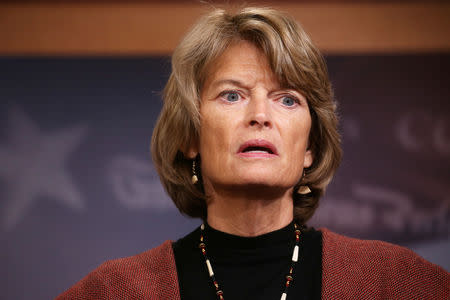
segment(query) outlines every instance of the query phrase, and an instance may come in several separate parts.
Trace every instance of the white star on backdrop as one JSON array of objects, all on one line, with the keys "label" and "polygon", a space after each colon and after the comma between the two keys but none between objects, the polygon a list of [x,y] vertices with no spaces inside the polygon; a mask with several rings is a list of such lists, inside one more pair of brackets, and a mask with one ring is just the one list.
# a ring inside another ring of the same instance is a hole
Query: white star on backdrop
[{"label": "white star on backdrop", "polygon": [[4,230],[11,230],[25,215],[34,201],[41,197],[46,197],[57,201],[75,211],[81,211],[84,207],[84,202],[78,190],[75,186],[67,169],[66,164],[69,156],[79,145],[87,130],[86,126],[78,126],[57,130],[50,133],[42,132],[34,122],[20,109],[15,108],[10,110],[7,131],[7,144],[0,144],[0,178],[7,184],[2,188],[5,192],[3,201],[4,205],[2,210],[1,225]]}]

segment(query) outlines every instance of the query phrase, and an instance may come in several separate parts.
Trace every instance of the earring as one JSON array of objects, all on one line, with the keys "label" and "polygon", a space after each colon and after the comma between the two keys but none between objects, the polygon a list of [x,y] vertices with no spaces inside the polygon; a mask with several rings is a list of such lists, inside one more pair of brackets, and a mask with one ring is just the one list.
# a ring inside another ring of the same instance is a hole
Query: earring
[{"label": "earring", "polygon": [[[312,192],[308,185],[301,185],[297,191],[298,194],[305,195],[312,193]],[[303,170],[302,180],[305,176],[305,170]]]},{"label": "earring", "polygon": [[195,160],[194,158],[192,165],[192,174],[193,174],[191,178],[192,185],[193,183],[194,185],[198,182],[198,178],[196,174],[196,167]]},{"label": "earring", "polygon": [[299,194],[303,195],[310,194],[312,192],[308,186],[307,185],[303,185],[301,186],[300,186],[297,192]]}]

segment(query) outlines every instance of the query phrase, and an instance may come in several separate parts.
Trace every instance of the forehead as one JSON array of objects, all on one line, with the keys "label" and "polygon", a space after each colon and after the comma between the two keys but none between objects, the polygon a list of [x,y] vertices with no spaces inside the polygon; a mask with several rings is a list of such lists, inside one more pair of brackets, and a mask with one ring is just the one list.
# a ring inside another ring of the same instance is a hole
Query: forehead
[{"label": "forehead", "polygon": [[211,63],[208,69],[204,87],[206,87],[216,82],[220,82],[231,79],[244,80],[249,81],[264,80],[278,85],[278,81],[270,66],[269,62],[264,53],[251,43],[246,41],[240,41],[230,45],[220,56]]}]

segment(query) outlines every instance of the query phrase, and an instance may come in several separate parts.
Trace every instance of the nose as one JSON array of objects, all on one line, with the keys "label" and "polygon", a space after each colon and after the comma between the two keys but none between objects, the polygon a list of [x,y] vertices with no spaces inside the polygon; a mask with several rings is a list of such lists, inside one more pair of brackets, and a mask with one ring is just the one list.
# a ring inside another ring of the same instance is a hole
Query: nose
[{"label": "nose", "polygon": [[251,127],[258,126],[262,128],[268,127],[268,128],[272,127],[272,118],[270,108],[270,102],[268,98],[262,95],[258,95],[253,97],[249,103],[248,108],[248,118],[249,122],[248,123]]}]

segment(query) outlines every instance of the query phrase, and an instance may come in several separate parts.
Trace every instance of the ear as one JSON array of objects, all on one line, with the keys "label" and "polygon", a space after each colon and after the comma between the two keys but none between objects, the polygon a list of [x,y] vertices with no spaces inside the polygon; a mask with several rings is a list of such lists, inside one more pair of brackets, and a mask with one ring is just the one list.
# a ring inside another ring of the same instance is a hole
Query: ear
[{"label": "ear", "polygon": [[304,158],[304,168],[308,168],[312,165],[313,161],[313,154],[311,150],[307,150],[305,153]]},{"label": "ear", "polygon": [[189,159],[193,160],[198,154],[198,148],[197,143],[196,141],[192,141],[190,145],[188,146],[186,151],[184,151],[184,156]]}]

